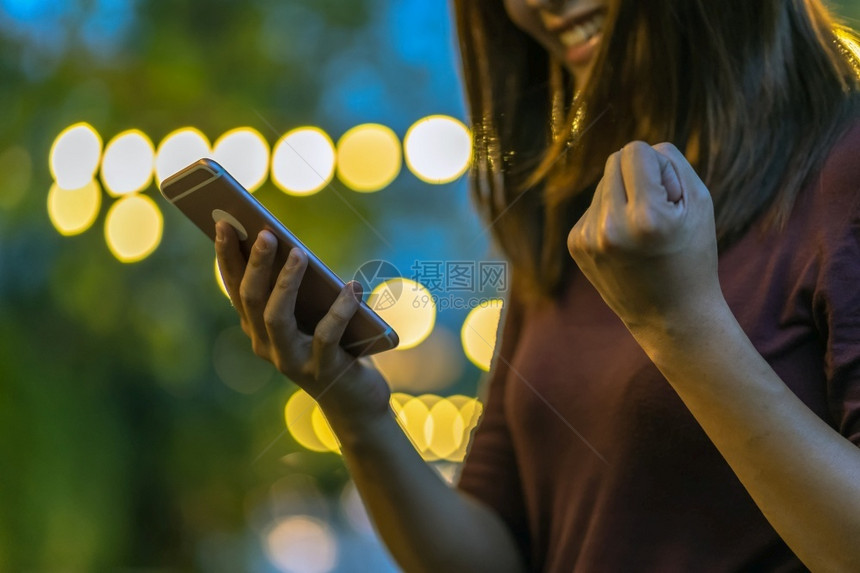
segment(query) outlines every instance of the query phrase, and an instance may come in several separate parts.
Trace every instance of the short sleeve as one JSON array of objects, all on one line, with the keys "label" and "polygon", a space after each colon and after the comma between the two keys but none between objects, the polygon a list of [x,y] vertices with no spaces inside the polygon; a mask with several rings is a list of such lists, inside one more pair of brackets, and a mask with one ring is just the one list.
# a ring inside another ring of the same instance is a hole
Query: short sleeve
[{"label": "short sleeve", "polygon": [[851,145],[841,145],[825,169],[819,182],[830,206],[829,213],[839,213],[840,217],[832,216],[829,221],[819,221],[826,237],[819,249],[821,260],[813,298],[815,320],[823,339],[825,351],[824,360],[829,409],[837,430],[856,445],[860,446],[860,172],[855,159],[856,149],[860,148],[860,128],[854,128],[846,138]]},{"label": "short sleeve", "polygon": [[484,503],[492,509],[503,519],[518,542],[523,556],[528,556],[528,530],[520,477],[506,413],[506,389],[510,363],[514,355],[522,325],[523,306],[511,290],[500,321],[501,337],[497,336],[496,351],[491,365],[482,417],[472,436],[470,447],[462,468],[457,488]]}]

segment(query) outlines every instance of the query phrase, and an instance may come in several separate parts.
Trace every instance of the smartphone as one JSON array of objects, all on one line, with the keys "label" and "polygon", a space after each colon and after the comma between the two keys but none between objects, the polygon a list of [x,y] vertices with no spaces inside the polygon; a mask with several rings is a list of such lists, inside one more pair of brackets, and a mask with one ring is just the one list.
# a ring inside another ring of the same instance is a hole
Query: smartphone
[{"label": "smartphone", "polygon": [[[307,254],[308,264],[297,294],[295,313],[298,329],[312,336],[315,327],[331,307],[345,283],[333,272],[251,194],[214,160],[204,158],[197,161],[164,180],[160,186],[161,193],[168,201],[177,207],[211,239],[215,241],[215,224],[224,219],[235,229],[240,240],[240,248],[247,259],[259,232],[265,229],[273,233],[278,239],[272,278],[273,285],[291,249],[300,248]],[[400,343],[396,332],[362,300],[358,310],[349,322],[341,340],[341,347],[354,356],[370,355],[395,348]]]}]

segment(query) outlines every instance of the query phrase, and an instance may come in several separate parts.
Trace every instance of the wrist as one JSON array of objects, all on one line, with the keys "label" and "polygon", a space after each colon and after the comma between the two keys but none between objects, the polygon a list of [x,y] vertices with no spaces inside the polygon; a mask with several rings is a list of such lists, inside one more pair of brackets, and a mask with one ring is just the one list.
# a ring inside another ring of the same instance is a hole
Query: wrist
[{"label": "wrist", "polygon": [[676,360],[678,356],[696,356],[703,348],[708,348],[724,339],[722,334],[731,329],[738,328],[735,318],[721,292],[685,301],[664,312],[647,317],[635,323],[627,323],[628,328],[637,341],[658,367],[668,359]]},{"label": "wrist", "polygon": [[357,453],[373,449],[385,440],[385,436],[397,428],[393,413],[389,407],[381,411],[363,412],[359,414],[354,413],[348,416],[336,414],[330,415],[324,410],[330,425],[340,444],[342,449]]}]

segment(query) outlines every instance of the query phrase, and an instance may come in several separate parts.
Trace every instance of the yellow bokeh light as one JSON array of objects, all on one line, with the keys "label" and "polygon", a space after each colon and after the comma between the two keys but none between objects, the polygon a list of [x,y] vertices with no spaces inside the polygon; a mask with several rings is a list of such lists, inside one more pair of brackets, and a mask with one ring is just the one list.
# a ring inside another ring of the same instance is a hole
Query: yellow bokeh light
[{"label": "yellow bokeh light", "polygon": [[368,299],[368,305],[384,319],[399,335],[400,343],[397,349],[402,350],[416,346],[429,336],[435,324],[436,308],[434,300],[430,292],[421,284],[406,278],[395,278],[381,283],[374,288]]},{"label": "yellow bokeh light", "polygon": [[285,418],[287,427],[294,439],[302,446],[312,451],[321,452],[337,451],[336,445],[333,449],[321,440],[314,426],[314,411],[319,408],[311,396],[302,390],[297,390],[290,398],[285,407]]},{"label": "yellow bokeh light", "polygon": [[250,192],[256,191],[265,181],[268,175],[270,154],[268,143],[259,132],[249,127],[241,127],[230,130],[217,139],[213,147],[213,158],[223,167],[246,189]]},{"label": "yellow bokeh light", "polygon": [[463,123],[451,117],[440,115],[435,115],[421,119],[410,127],[404,139],[404,150],[408,168],[420,179],[429,183],[440,184],[452,181],[460,177],[468,168],[471,161],[472,149],[470,131]]},{"label": "yellow bokeh light", "polygon": [[225,297],[230,298],[220,270],[220,266],[216,257],[214,261],[214,272],[217,283],[221,291]]},{"label": "yellow bokeh light", "polygon": [[425,402],[418,398],[411,398],[404,403],[397,413],[401,425],[412,441],[418,451],[423,454],[428,450],[427,427],[429,416],[429,409]]},{"label": "yellow bokeh light", "polygon": [[101,159],[102,145],[102,139],[94,128],[87,123],[81,122],[68,127],[61,132],[54,141],[50,150],[49,163],[51,174],[58,186],[63,189],[79,189],[87,185],[94,177]]},{"label": "yellow bokeh light", "polygon": [[462,373],[465,362],[457,335],[440,325],[434,328],[426,339],[420,345],[404,350],[376,354],[370,357],[376,367],[384,376],[392,389],[407,392],[418,393],[442,390],[457,381]]},{"label": "yellow bokeh light", "polygon": [[417,397],[406,393],[394,392],[391,396],[391,407],[398,421],[424,459],[428,461],[446,460],[460,463],[464,458],[468,449],[470,433],[477,424],[482,410],[482,405],[476,398],[459,395],[444,397],[432,394],[423,394]]},{"label": "yellow bokeh light", "polygon": [[143,195],[134,194],[122,197],[113,204],[107,214],[105,224],[105,236],[108,247],[114,256],[120,261],[126,263],[136,262],[145,258],[155,250],[160,242],[163,229],[163,217],[159,208],[153,200]]},{"label": "yellow bokeh light", "polygon": [[497,332],[503,303],[502,299],[494,299],[484,302],[472,309],[465,319],[461,332],[461,339],[466,356],[477,366],[485,371],[489,371],[493,354],[495,348]]},{"label": "yellow bokeh light", "polygon": [[107,192],[114,197],[143,190],[149,185],[152,179],[155,157],[155,152],[153,144],[146,134],[136,129],[131,129],[117,135],[106,145],[101,167],[101,178]]},{"label": "yellow bokeh light", "polygon": [[376,124],[363,124],[349,130],[339,140],[337,146],[337,171],[339,179],[353,190],[363,192],[372,192],[380,190],[389,185],[399,174],[402,163],[401,145],[397,135],[387,126]]},{"label": "yellow bokeh light", "polygon": [[101,205],[101,190],[96,180],[92,180],[80,188],[71,190],[63,189],[56,183],[52,185],[48,194],[47,206],[49,217],[53,225],[61,235],[68,236],[75,235],[83,232],[91,226],[97,218]]},{"label": "yellow bokeh light", "polygon": [[446,458],[456,451],[463,440],[464,423],[459,409],[449,399],[441,398],[430,408],[428,420],[432,420],[432,424],[427,425],[433,429],[428,440],[429,450],[436,456],[440,458]]},{"label": "yellow bokeh light", "polygon": [[315,193],[327,185],[333,179],[335,164],[335,152],[333,143],[327,134],[317,127],[303,127],[292,130],[286,134],[275,144],[272,154],[271,177],[276,186],[286,193],[293,195],[307,195]]},{"label": "yellow bokeh light", "polygon": [[460,462],[464,459],[467,453],[469,445],[471,432],[477,425],[479,421],[483,410],[483,404],[476,398],[458,395],[449,397],[448,400],[458,408],[460,416],[463,421],[463,438],[458,446],[447,458],[449,461]]},{"label": "yellow bokeh light", "polygon": [[329,451],[340,452],[340,446],[324,414],[316,403],[311,415],[312,427],[317,438]]},{"label": "yellow bokeh light", "polygon": [[159,184],[166,178],[198,160],[205,157],[211,157],[212,153],[209,142],[205,135],[197,129],[192,127],[185,127],[176,130],[167,135],[159,145],[155,158],[156,176]]},{"label": "yellow bokeh light", "polygon": [[326,523],[316,518],[305,515],[294,515],[285,518],[269,529],[265,536],[266,542],[265,546],[268,559],[282,573],[326,573],[335,569],[338,561],[338,549],[337,540],[334,533]]}]

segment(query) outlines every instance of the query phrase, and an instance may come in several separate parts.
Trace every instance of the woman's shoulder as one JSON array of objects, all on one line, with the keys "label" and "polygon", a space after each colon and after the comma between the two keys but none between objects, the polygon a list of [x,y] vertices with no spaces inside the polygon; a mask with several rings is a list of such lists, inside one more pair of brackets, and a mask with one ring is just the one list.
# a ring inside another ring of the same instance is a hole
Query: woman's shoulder
[{"label": "woman's shoulder", "polygon": [[808,222],[828,236],[839,228],[843,229],[860,218],[860,118],[856,118],[843,132],[832,146],[828,154],[815,175],[811,177],[797,198],[792,219]]}]

